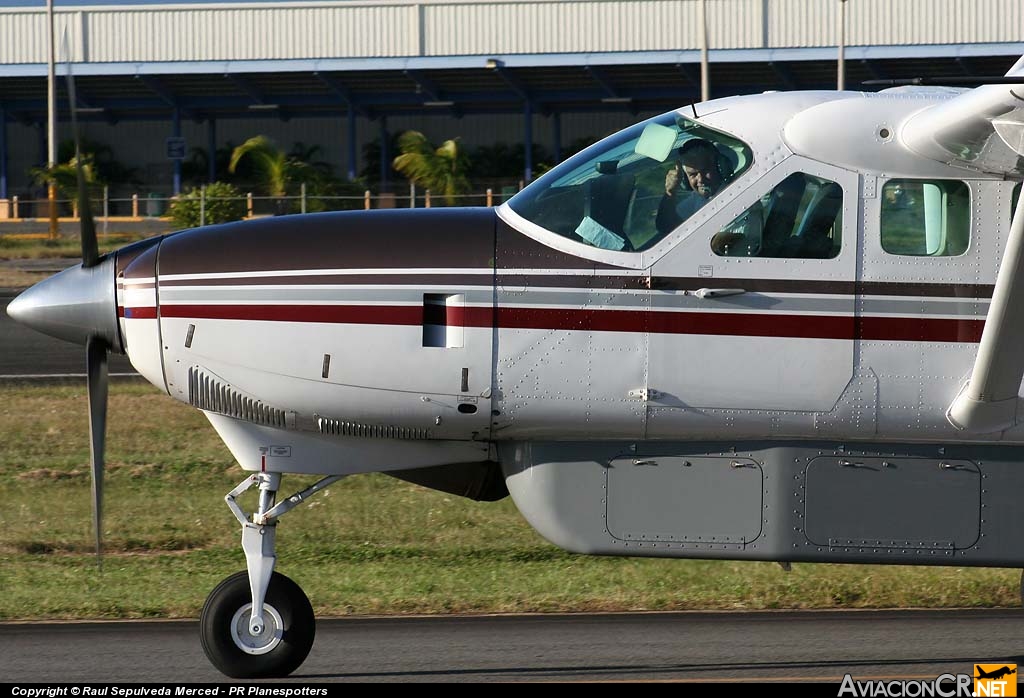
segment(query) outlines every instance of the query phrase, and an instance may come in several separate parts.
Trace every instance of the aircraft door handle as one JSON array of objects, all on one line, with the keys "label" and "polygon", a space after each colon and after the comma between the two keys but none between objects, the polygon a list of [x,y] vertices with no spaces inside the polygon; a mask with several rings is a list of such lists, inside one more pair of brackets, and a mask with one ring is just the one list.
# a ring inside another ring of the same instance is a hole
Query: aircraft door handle
[{"label": "aircraft door handle", "polygon": [[746,293],[745,289],[735,288],[702,288],[693,292],[693,295],[701,299],[722,297],[740,295]]}]

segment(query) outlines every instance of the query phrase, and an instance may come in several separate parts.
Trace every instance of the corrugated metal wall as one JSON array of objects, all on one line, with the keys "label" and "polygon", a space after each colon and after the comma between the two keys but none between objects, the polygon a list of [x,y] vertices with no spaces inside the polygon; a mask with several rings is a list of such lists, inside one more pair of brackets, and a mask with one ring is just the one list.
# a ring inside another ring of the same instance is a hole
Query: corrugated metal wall
[{"label": "corrugated metal wall", "polygon": [[[96,7],[57,11],[58,36],[67,25],[74,61],[94,62],[188,61],[562,53],[699,49],[698,0],[427,0],[415,1],[352,0],[344,3],[297,3],[280,6],[257,5]],[[847,7],[847,45],[966,44],[1021,41],[1024,36],[1024,3],[1019,0],[848,0]],[[779,48],[828,46],[837,44],[838,0],[707,0],[709,37],[713,48]],[[45,63],[45,12],[42,8],[0,8],[0,64]]]},{"label": "corrugated metal wall", "polygon": [[[633,2],[597,2],[593,0],[576,0],[550,3],[511,2],[424,6],[425,52],[432,55],[607,52],[646,50],[674,50],[700,47],[698,10],[699,3],[694,1],[637,0]],[[760,47],[762,39],[762,0],[712,0],[709,4],[709,32],[720,38],[719,48]]]},{"label": "corrugated metal wall", "polygon": [[[892,45],[1018,42],[1024,38],[1024,2],[1013,0],[848,0],[847,8],[846,43],[850,45]],[[779,47],[826,46],[838,44],[838,2],[798,0],[770,0],[767,29],[769,45]]]}]

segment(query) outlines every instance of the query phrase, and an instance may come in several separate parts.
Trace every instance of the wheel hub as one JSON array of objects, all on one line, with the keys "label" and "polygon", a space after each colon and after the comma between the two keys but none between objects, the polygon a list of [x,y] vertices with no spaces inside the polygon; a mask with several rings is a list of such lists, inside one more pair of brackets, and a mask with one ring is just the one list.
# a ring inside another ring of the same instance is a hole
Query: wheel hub
[{"label": "wheel hub", "polygon": [[235,613],[231,623],[231,637],[236,646],[245,653],[252,655],[261,655],[270,652],[279,645],[283,638],[284,626],[283,620],[275,608],[267,604],[263,605],[263,625],[262,632],[255,634],[250,630],[250,621],[252,604],[248,603],[243,606]]}]

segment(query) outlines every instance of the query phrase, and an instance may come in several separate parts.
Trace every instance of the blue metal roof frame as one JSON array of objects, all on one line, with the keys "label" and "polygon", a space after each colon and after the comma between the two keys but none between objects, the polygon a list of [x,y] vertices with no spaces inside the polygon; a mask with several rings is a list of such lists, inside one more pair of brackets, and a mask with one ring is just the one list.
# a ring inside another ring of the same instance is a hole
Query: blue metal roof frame
[{"label": "blue metal roof frame", "polygon": [[[82,117],[112,121],[141,119],[166,120],[175,108],[189,119],[265,117],[272,112],[283,118],[355,114],[372,119],[392,114],[447,114],[456,118],[464,114],[522,113],[526,107],[539,114],[602,111],[665,111],[699,99],[699,53],[692,51],[618,53],[438,58],[297,60],[113,64],[89,63],[74,65],[80,108],[87,104],[90,112]],[[1003,74],[1024,52],[1024,43],[1009,44],[846,48],[847,86],[855,89],[864,80],[948,76],[982,77]],[[831,89],[835,87],[836,49],[756,49],[710,51],[712,96],[795,89]],[[36,122],[46,119],[45,65],[0,66],[0,105],[9,120]]]}]

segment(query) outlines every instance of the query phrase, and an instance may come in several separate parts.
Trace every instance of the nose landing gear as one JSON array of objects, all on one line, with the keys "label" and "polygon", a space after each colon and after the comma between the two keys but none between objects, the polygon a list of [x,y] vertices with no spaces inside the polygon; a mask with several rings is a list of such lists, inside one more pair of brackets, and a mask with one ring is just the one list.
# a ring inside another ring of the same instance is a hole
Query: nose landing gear
[{"label": "nose landing gear", "polygon": [[[242,547],[246,554],[247,570],[228,577],[213,590],[205,602],[200,619],[201,642],[207,657],[218,670],[231,678],[262,678],[287,676],[301,665],[312,648],[315,635],[315,618],[310,602],[300,587],[288,577],[273,571],[276,558],[274,550],[277,519],[313,494],[338,480],[343,476],[326,477],[307,489],[293,495],[275,506],[274,502],[281,478],[280,473],[261,473],[250,476],[225,497],[227,504],[242,525]],[[236,501],[239,495],[257,483],[260,491],[258,508],[250,521]]]}]

